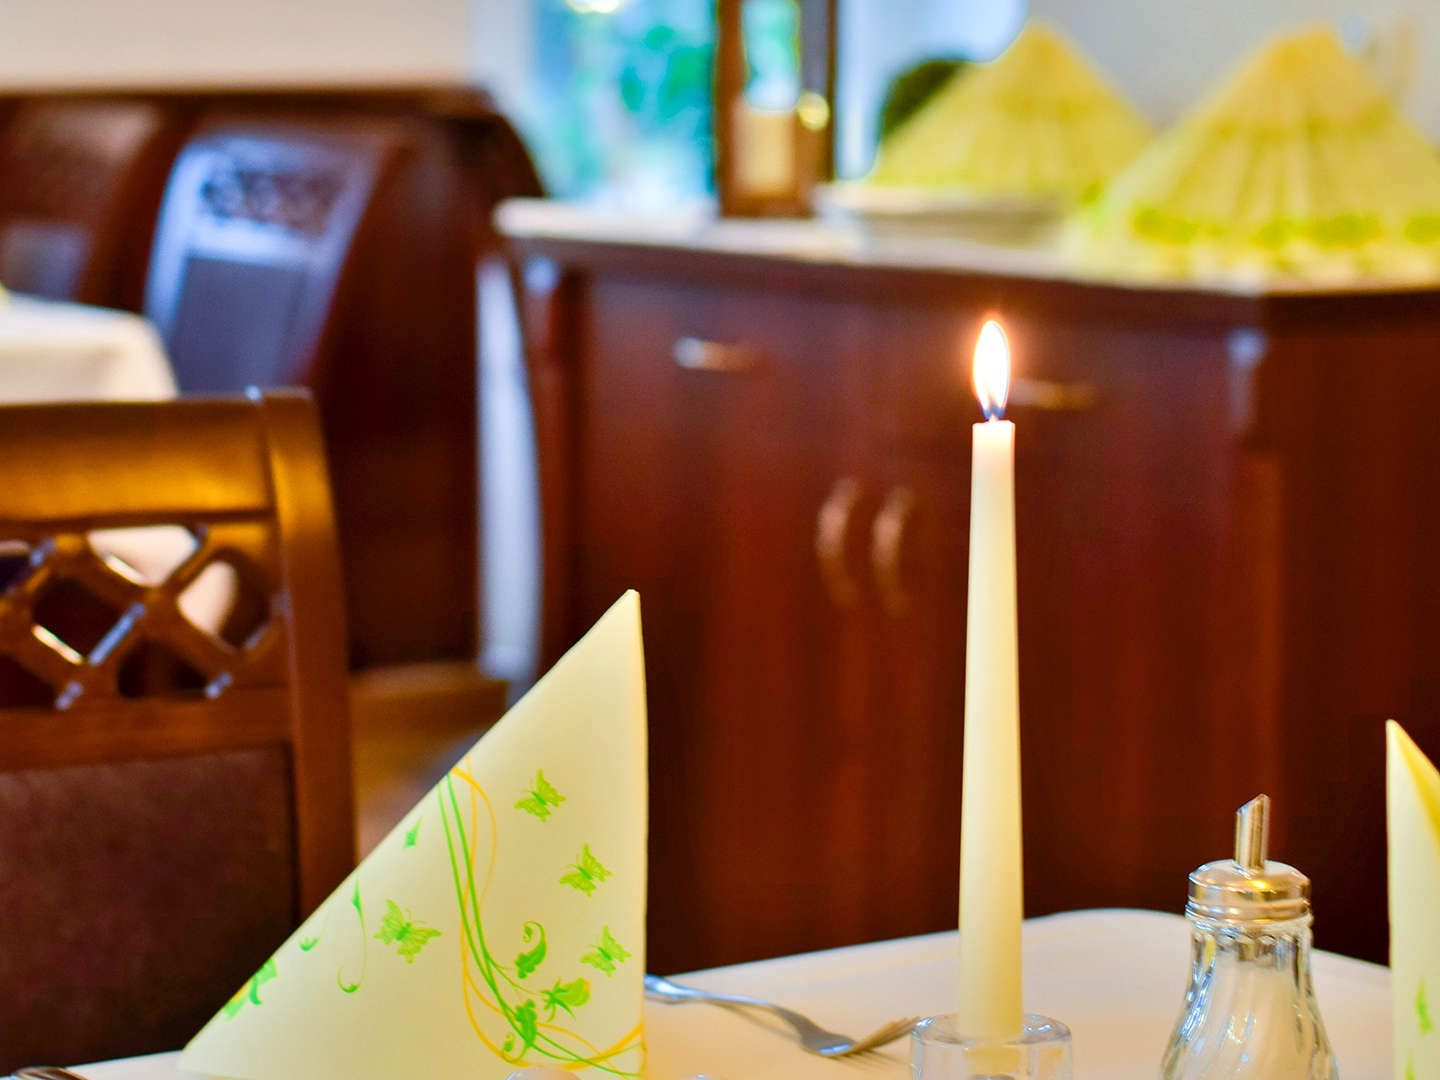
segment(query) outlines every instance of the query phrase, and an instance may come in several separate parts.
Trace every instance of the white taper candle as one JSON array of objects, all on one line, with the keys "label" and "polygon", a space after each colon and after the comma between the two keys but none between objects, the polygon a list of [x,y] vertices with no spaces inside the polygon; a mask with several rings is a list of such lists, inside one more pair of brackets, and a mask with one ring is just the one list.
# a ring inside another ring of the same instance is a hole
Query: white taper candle
[{"label": "white taper candle", "polygon": [[1008,347],[997,323],[987,323],[975,352],[976,391],[990,420],[974,425],[968,587],[960,892],[957,1030],[965,1036],[1000,1040],[1016,1036],[1022,1029],[1021,926],[1023,906],[1019,742],[1018,655],[1014,493],[1014,423],[994,418],[1003,411],[1008,383]]}]

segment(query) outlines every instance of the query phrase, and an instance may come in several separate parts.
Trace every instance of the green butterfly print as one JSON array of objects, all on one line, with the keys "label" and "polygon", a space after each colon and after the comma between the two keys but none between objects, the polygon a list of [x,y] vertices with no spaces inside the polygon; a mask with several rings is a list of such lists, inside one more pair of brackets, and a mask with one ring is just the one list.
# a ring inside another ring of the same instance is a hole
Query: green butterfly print
[{"label": "green butterfly print", "polygon": [[559,883],[569,885],[589,896],[594,894],[597,884],[604,882],[611,876],[611,872],[599,860],[595,858],[586,843],[579,858],[566,873],[559,878]]},{"label": "green butterfly print", "polygon": [[262,1004],[259,994],[260,986],[275,977],[277,973],[276,963],[272,956],[261,967],[222,1008],[222,1012],[227,1020],[232,1019],[238,1014],[246,1003],[250,1002],[258,1006]]},{"label": "green butterfly print", "polygon": [[1406,1059],[1408,1060],[1403,1074],[1404,1080],[1416,1080],[1413,1055]]},{"label": "green butterfly print", "polygon": [[423,816],[416,820],[414,824],[405,834],[404,847],[409,848],[416,846],[421,825],[423,821]]},{"label": "green butterfly print", "polygon": [[503,1044],[503,1053],[508,1060],[513,1062],[524,1056],[534,1045],[538,1034],[538,1021],[536,1005],[533,1000],[527,1000],[512,1012],[512,1025],[522,1038],[524,1044],[516,1052],[514,1034],[507,1035]]},{"label": "green butterfly print", "polygon": [[518,978],[523,980],[535,971],[546,956],[547,946],[543,927],[537,921],[525,923],[522,936],[524,941],[528,943],[538,934],[538,943],[532,948],[516,956],[515,965]]},{"label": "green butterfly print", "polygon": [[558,980],[553,988],[541,991],[541,996],[547,1011],[547,1020],[552,1020],[557,1010],[562,1010],[573,1017],[573,1010],[586,1004],[590,997],[589,984],[583,977],[568,983],[564,983]]},{"label": "green butterfly print", "polygon": [[396,944],[398,954],[410,964],[429,940],[440,935],[440,931],[413,920],[408,910],[403,914],[395,901],[386,899],[387,909],[375,938],[383,944]]},{"label": "green butterfly print", "polygon": [[532,815],[542,821],[547,821],[551,814],[552,808],[558,808],[567,799],[545,779],[542,769],[536,773],[535,781],[530,792],[514,804],[516,808]]},{"label": "green butterfly print", "polygon": [[1431,1033],[1435,1028],[1429,1010],[1424,979],[1422,978],[1420,982],[1414,1004],[1420,1033],[1423,1035]]},{"label": "green butterfly print", "polygon": [[591,951],[584,954],[580,962],[591,966],[610,976],[614,974],[617,966],[632,955],[614,939],[608,926],[603,926],[600,941]]}]

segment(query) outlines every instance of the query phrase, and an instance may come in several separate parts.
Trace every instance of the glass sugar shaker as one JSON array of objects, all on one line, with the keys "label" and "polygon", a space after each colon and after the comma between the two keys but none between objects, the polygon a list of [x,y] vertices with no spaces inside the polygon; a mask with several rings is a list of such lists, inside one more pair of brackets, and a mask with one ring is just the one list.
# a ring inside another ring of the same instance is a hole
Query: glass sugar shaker
[{"label": "glass sugar shaker", "polygon": [[1162,1080],[1260,1080],[1337,1080],[1339,1074],[1313,991],[1311,972],[1312,941],[1309,879],[1293,867],[1267,859],[1270,799],[1262,794],[1237,811],[1235,858],[1208,863],[1191,872],[1186,914],[1191,924],[1191,973],[1183,1007],[1162,1062]]}]

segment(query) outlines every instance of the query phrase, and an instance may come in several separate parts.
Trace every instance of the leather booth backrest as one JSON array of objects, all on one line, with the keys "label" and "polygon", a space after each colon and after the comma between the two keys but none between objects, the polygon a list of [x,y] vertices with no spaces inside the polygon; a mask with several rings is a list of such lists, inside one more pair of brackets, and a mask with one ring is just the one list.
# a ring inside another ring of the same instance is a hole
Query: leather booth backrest
[{"label": "leather booth backrest", "polygon": [[403,140],[392,131],[336,119],[314,123],[223,119],[206,124],[182,149],[171,175],[158,221],[144,306],[164,337],[182,391],[235,392],[249,386],[315,385],[326,336],[342,298],[343,277],[382,182],[403,155]]}]

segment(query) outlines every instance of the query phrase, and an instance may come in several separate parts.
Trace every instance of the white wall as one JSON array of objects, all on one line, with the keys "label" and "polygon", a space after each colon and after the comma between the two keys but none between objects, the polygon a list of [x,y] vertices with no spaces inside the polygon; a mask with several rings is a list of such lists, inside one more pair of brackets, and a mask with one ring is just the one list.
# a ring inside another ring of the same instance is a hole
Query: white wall
[{"label": "white wall", "polygon": [[[0,0],[0,87],[187,85],[454,82],[468,77],[475,47],[471,36],[472,0]],[[517,3],[521,0],[478,0],[483,4]]]},{"label": "white wall", "polygon": [[[1145,112],[1159,121],[1173,119],[1252,51],[1276,33],[1314,23],[1329,23],[1352,45],[1371,41],[1379,46],[1382,78],[1410,84],[1402,100],[1411,116],[1433,135],[1440,136],[1440,3],[1435,0],[1029,0],[1033,15],[1048,17],[1063,27],[1095,57]],[[1413,56],[1407,61],[1403,44],[1408,23]]]},{"label": "white wall", "polygon": [[837,33],[836,154],[839,175],[858,176],[870,168],[877,134],[879,110],[886,90],[894,76],[917,61],[948,53],[986,60],[998,53],[1016,33],[1024,17],[1025,0],[839,0]]},{"label": "white wall", "polygon": [[490,91],[502,109],[514,119],[525,113],[526,97],[531,89],[532,67],[535,50],[535,0],[471,0],[471,17],[469,51],[469,73],[472,81]]}]

